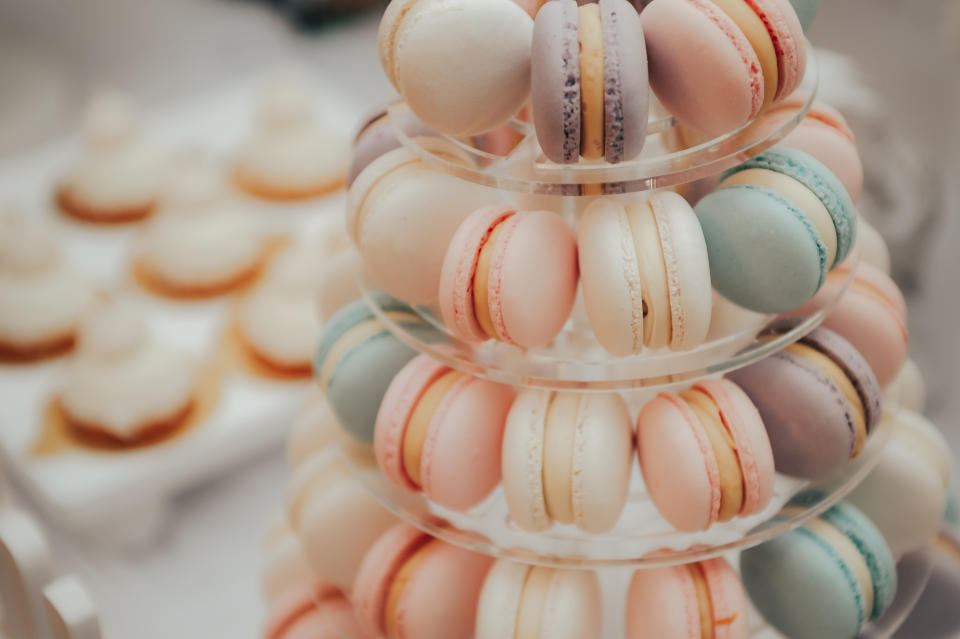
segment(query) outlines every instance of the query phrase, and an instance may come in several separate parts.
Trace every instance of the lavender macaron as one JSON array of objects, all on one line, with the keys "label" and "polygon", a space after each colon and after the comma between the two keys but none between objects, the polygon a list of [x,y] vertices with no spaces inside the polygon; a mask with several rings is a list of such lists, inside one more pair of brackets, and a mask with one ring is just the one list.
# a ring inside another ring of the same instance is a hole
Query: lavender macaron
[{"label": "lavender macaron", "polygon": [[391,116],[389,112],[390,101],[370,110],[361,120],[354,141],[346,178],[346,184],[348,188],[364,168],[382,155],[401,146],[396,131],[399,130],[410,137],[438,135],[409,111],[402,111]]},{"label": "lavender macaron", "polygon": [[536,17],[533,38],[533,56],[531,61],[533,118],[538,140],[547,158],[558,163],[576,163],[581,157],[615,163],[631,159],[640,153],[646,137],[649,102],[645,40],[639,14],[628,0],[607,0],[579,5],[576,0],[553,0],[542,7]]}]

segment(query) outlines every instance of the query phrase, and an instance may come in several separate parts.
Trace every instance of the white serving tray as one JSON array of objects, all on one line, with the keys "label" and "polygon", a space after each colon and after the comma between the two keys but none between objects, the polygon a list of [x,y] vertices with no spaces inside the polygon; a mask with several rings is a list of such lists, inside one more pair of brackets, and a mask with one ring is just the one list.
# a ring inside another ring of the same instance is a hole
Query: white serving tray
[{"label": "white serving tray", "polygon": [[[38,454],[34,449],[44,422],[43,418],[66,361],[61,358],[38,364],[0,366],[0,463],[49,521],[73,533],[111,543],[145,541],[157,530],[169,499],[189,487],[212,478],[261,451],[278,445],[309,381],[279,381],[254,375],[242,367],[220,367],[219,399],[207,416],[181,435],[156,445],[124,452],[108,452],[73,446],[54,453]],[[201,302],[174,302],[154,296],[135,285],[129,271],[129,250],[137,227],[109,228],[87,225],[64,218],[52,205],[52,187],[78,149],[77,137],[71,137],[24,155],[0,161],[0,205],[8,205],[25,214],[45,216],[58,228],[66,258],[95,277],[109,294],[132,300],[143,310],[152,334],[191,353],[200,363],[211,359],[222,346],[222,336],[232,319],[236,296]],[[151,139],[170,152],[196,152],[224,162],[249,132],[257,98],[268,78],[262,74],[239,84],[146,111],[144,124]],[[343,192],[298,204],[266,204],[250,200],[271,233],[295,239],[307,237],[326,224],[338,223],[343,213]],[[315,99],[318,113],[331,128],[347,135],[357,120],[358,110],[319,84],[305,87]]]}]

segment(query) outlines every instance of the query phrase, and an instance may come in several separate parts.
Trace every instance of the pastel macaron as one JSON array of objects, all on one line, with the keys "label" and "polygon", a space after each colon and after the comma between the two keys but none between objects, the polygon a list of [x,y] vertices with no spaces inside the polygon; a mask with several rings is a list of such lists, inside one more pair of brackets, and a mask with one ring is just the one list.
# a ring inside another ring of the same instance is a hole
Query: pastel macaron
[{"label": "pastel macaron", "polygon": [[603,608],[599,581],[596,574],[589,570],[566,570],[525,564],[502,559],[496,562],[488,574],[481,592],[477,611],[475,639],[592,639],[602,636]]},{"label": "pastel macaron", "polygon": [[335,443],[341,430],[337,421],[319,389],[315,385],[308,393],[307,398],[299,409],[287,436],[286,451],[286,460],[289,468],[295,468],[318,452],[325,449]]},{"label": "pastel macaron", "polygon": [[[891,605],[897,589],[897,573],[894,559],[881,534],[870,520],[855,507],[845,502],[840,502],[824,513],[805,522],[801,527],[740,553],[740,567],[744,586],[754,605],[772,626],[791,639],[854,639],[865,622],[878,618]],[[794,496],[775,521],[820,502],[824,496],[815,490]]]},{"label": "pastel macaron", "polygon": [[361,627],[369,636],[387,639],[470,639],[473,632],[479,594],[492,562],[490,557],[452,546],[406,524],[399,524],[384,533],[369,551],[359,569],[352,598]]},{"label": "pastel macaron", "polygon": [[660,512],[677,530],[688,532],[705,530],[715,523],[752,514],[764,508],[772,497],[775,473],[773,453],[760,414],[747,395],[729,380],[707,379],[678,394],[662,393],[644,405],[638,417],[637,432],[637,447],[640,466],[649,495]]},{"label": "pastel macaron", "polygon": [[309,564],[301,549],[299,541],[294,531],[290,528],[284,513],[272,523],[263,541],[261,567],[261,587],[265,600],[268,604],[275,600],[291,587],[304,582],[313,580],[313,574]]},{"label": "pastel macaron", "polygon": [[810,27],[818,11],[821,0],[789,0],[795,11],[803,29],[805,31]]},{"label": "pastel macaron", "polygon": [[[377,412],[386,389],[396,373],[416,354],[414,350],[393,336],[385,324],[375,316],[363,300],[356,300],[339,310],[327,324],[314,359],[314,375],[342,428],[359,441],[372,442]],[[390,320],[403,325],[405,329],[429,341],[439,340],[441,335],[428,326],[409,306],[380,293],[374,295],[378,305]]]},{"label": "pastel macaron", "polygon": [[465,219],[452,238],[444,259],[439,288],[439,303],[445,324],[457,337],[470,342],[481,342],[492,338],[525,348],[547,345],[560,332],[569,315],[575,301],[578,279],[577,245],[574,233],[562,217],[550,211],[517,211],[509,207],[490,207],[477,210]]},{"label": "pastel macaron", "polygon": [[646,35],[651,87],[665,108],[683,124],[711,135],[720,135],[744,125],[772,103],[789,95],[799,86],[806,69],[806,50],[802,28],[788,0],[655,0],[640,13]]},{"label": "pastel macaron", "polygon": [[544,531],[556,523],[574,524],[587,532],[604,532],[616,525],[627,499],[633,451],[633,434],[629,412],[623,397],[614,393],[581,393],[545,391],[530,389],[520,393],[511,407],[502,441],[503,484],[511,519],[521,528],[535,532]]},{"label": "pastel macaron", "polygon": [[[907,306],[902,293],[890,277],[879,269],[865,262],[856,265],[850,285],[823,320],[822,325],[843,336],[863,355],[873,370],[881,387],[885,387],[894,380],[907,358],[909,337],[907,325]],[[844,264],[829,275],[820,291],[806,304],[797,310],[797,314],[807,315],[830,306],[838,297],[850,278],[853,265]]]},{"label": "pastel macaron", "polygon": [[637,570],[632,577],[627,594],[627,639],[747,639],[750,635],[748,627],[748,603],[740,580],[733,568],[721,557],[700,562],[668,567]]},{"label": "pastel macaron", "polygon": [[878,462],[870,473],[846,498],[868,516],[882,533],[895,557],[924,548],[937,533],[947,506],[952,476],[952,459],[949,446],[943,436],[935,426],[920,414],[901,409],[893,416],[891,434]]},{"label": "pastel macaron", "polygon": [[[777,471],[796,477],[816,478],[842,465],[861,452],[881,416],[881,392],[875,376],[865,360],[850,343],[828,329],[819,327],[795,343],[746,367],[730,372],[727,376],[747,394],[758,409],[770,439]],[[793,323],[784,323],[771,330],[773,334],[791,327]]]},{"label": "pastel macaron", "polygon": [[897,376],[884,390],[885,394],[889,401],[904,409],[917,413],[923,413],[926,405],[926,384],[922,373],[916,362],[911,359],[907,359]]},{"label": "pastel macaron", "polygon": [[394,378],[384,397],[377,417],[374,446],[379,467],[390,481],[409,490],[420,490],[439,505],[458,510],[466,510],[483,500],[500,482],[500,452],[504,423],[514,397],[513,388],[456,371],[425,355],[420,355],[409,362]]},{"label": "pastel macaron", "polygon": [[282,593],[270,606],[262,635],[264,639],[361,639],[366,636],[361,631],[355,617],[352,606],[336,587],[326,583],[313,581],[301,583]]},{"label": "pastel macaron", "polygon": [[415,115],[408,111],[401,110],[391,116],[389,109],[391,102],[371,109],[362,119],[354,140],[346,176],[346,186],[349,188],[362,170],[376,159],[388,152],[401,147],[402,143],[396,134],[398,129],[410,138],[425,136],[433,136],[437,134],[420,121]]},{"label": "pastel macaron", "polygon": [[621,356],[640,353],[644,348],[682,350],[692,349],[703,342],[709,329],[711,306],[711,278],[707,247],[701,227],[692,209],[682,197],[672,192],[662,191],[647,199],[624,204],[613,198],[601,198],[592,202],[585,211],[578,228],[579,259],[584,300],[589,321],[600,344],[613,355]]},{"label": "pastel macaron", "polygon": [[522,108],[530,93],[530,65],[533,22],[528,14],[512,0],[392,0],[381,19],[378,36],[380,60],[387,77],[417,116],[430,127],[441,133],[456,136],[464,136],[486,132],[505,122]]},{"label": "pastel macaron", "polygon": [[[348,193],[346,229],[360,253],[368,274],[385,292],[411,304],[430,304],[436,301],[442,265],[449,244],[461,222],[474,210],[498,203],[499,197],[494,189],[483,187],[430,166],[409,149],[399,148],[388,152],[367,165],[354,181]],[[419,145],[441,159],[465,166],[472,163],[457,146],[444,138],[423,138]]]},{"label": "pastel macaron", "polygon": [[856,232],[856,210],[845,188],[825,166],[806,153],[792,149],[774,147],[726,172],[717,189],[699,201],[695,209],[705,236],[713,285],[718,292],[742,307],[760,312],[775,313],[794,309],[806,302],[820,289],[828,272],[846,258],[853,244]]},{"label": "pastel macaron", "polygon": [[643,147],[646,136],[649,102],[646,50],[643,27],[636,9],[626,0],[602,0],[592,3],[578,3],[574,0],[555,0],[544,5],[537,14],[533,31],[532,80],[533,119],[538,140],[545,155],[552,161],[565,164],[576,163],[581,158],[616,163],[636,157]]}]

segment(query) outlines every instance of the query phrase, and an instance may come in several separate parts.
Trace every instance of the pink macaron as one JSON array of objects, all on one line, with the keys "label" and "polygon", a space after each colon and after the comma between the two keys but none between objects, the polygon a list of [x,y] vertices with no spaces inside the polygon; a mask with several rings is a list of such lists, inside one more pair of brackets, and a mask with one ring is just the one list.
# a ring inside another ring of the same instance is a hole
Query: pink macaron
[{"label": "pink macaron", "polygon": [[662,393],[645,404],[638,417],[637,446],[641,470],[650,496],[663,517],[678,530],[688,532],[704,530],[715,523],[754,513],[766,506],[772,494],[775,474],[772,449],[759,412],[746,394],[729,380],[703,380],[680,394]]},{"label": "pink macaron", "polygon": [[501,476],[501,443],[507,415],[514,397],[514,389],[456,371],[423,354],[409,362],[393,379],[382,401],[375,425],[374,447],[378,463],[384,474],[394,483],[410,490],[421,490],[436,503],[457,510],[466,510],[480,502],[499,484]]},{"label": "pink macaron", "polygon": [[525,348],[543,346],[551,342],[564,326],[575,300],[578,277],[577,248],[575,234],[561,217],[549,211],[520,212],[508,207],[491,207],[477,210],[466,218],[457,229],[446,253],[440,277],[439,300],[442,315],[448,328],[461,339],[472,342],[482,342],[492,338]]},{"label": "pink macaron", "polygon": [[653,0],[640,15],[647,43],[651,87],[665,108],[682,123],[711,135],[719,135],[744,125],[772,103],[790,95],[799,85],[805,72],[806,52],[802,27],[788,0]]},{"label": "pink macaron", "polygon": [[[879,269],[864,262],[857,265],[854,279],[849,288],[825,318],[822,325],[843,337],[855,347],[869,364],[882,388],[892,382],[906,361],[908,348],[907,307],[902,293],[890,277]],[[850,275],[851,263],[845,262],[828,274],[825,283],[814,297],[790,315],[806,316],[829,305],[840,293]]]},{"label": "pink macaron", "polygon": [[336,587],[319,581],[312,582],[308,581],[292,586],[279,595],[271,604],[263,632],[264,639],[342,639],[346,637],[353,639],[361,639],[368,636],[360,630],[351,605]]},{"label": "pink macaron", "polygon": [[741,581],[731,566],[721,557],[697,563],[636,571],[630,583],[627,598],[627,639],[748,639],[749,633],[747,613],[748,605]]},{"label": "pink macaron", "polygon": [[369,551],[359,569],[353,594],[353,601],[361,628],[372,637],[383,637],[387,639],[469,639],[473,632],[478,600],[483,583],[492,562],[492,558],[450,545],[406,524],[399,524],[382,535]]}]

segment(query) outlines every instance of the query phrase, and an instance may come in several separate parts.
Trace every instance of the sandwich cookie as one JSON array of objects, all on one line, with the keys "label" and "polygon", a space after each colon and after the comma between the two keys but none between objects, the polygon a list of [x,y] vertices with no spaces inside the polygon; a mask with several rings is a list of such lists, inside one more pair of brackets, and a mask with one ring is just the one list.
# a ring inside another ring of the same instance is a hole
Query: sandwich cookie
[{"label": "sandwich cookie", "polygon": [[454,136],[466,136],[486,132],[505,122],[519,111],[529,96],[531,44],[533,22],[528,14],[512,0],[392,0],[383,15],[378,34],[380,60],[388,79],[418,117],[428,126],[441,133]]},{"label": "sandwich cookie", "polygon": [[592,639],[602,636],[602,601],[599,580],[592,570],[566,570],[523,564],[500,558],[491,569],[483,585],[477,610],[475,639]]},{"label": "sandwich cookie", "polygon": [[358,571],[353,598],[361,628],[370,636],[388,639],[471,639],[473,632],[479,594],[493,560],[489,557],[450,545],[406,524],[399,524],[383,534],[366,555]]},{"label": "sandwich cookie", "polygon": [[645,39],[642,25],[636,9],[626,0],[603,0],[579,4],[574,0],[555,0],[544,5],[537,15],[533,31],[532,90],[533,119],[538,140],[545,155],[554,162],[566,164],[575,163],[581,158],[616,163],[636,157],[643,147],[646,135],[649,101]]},{"label": "sandwich cookie", "polygon": [[[827,329],[818,328],[797,342],[744,368],[731,372],[727,376],[747,394],[759,411],[771,442],[777,471],[796,477],[816,478],[858,456],[881,416],[881,394],[875,376],[864,358],[843,338]],[[772,333],[788,329],[794,324],[787,322],[770,329]]]},{"label": "sandwich cookie", "polygon": [[747,395],[732,382],[725,380],[705,380],[676,395],[663,392],[645,404],[638,417],[637,434],[638,459],[649,494],[660,512],[677,530],[688,532],[708,529],[712,524],[752,514],[765,508],[772,495],[775,476],[773,453],[760,415]]},{"label": "sandwich cookie", "polygon": [[466,510],[482,501],[501,482],[500,451],[504,426],[514,395],[512,388],[458,372],[423,354],[412,360],[398,372],[384,395],[377,418],[374,445],[377,461],[382,471],[392,482],[409,490],[421,490],[432,500],[442,506],[457,510]]},{"label": "sandwich cookie", "polygon": [[[327,324],[319,343],[313,364],[314,375],[340,424],[349,435],[362,442],[373,442],[376,418],[383,396],[396,373],[417,354],[413,349],[398,340],[367,306],[364,300],[356,300],[338,311]],[[392,320],[425,341],[438,341],[442,336],[425,322],[408,306],[377,291],[375,295],[377,305]]]},{"label": "sandwich cookie", "polygon": [[264,639],[362,639],[363,635],[359,628],[351,605],[337,588],[323,582],[314,581],[297,584],[284,592],[270,604],[262,635]]},{"label": "sandwich cookie", "polygon": [[709,329],[711,304],[708,252],[700,225],[689,204],[680,195],[664,191],[655,193],[650,199],[624,205],[612,198],[600,198],[589,205],[580,221],[578,231],[579,258],[584,300],[591,326],[600,344],[613,355],[621,356],[640,353],[644,347],[654,349],[668,347],[672,350],[692,349],[702,343]]},{"label": "sandwich cookie", "polygon": [[[892,602],[897,589],[897,572],[893,557],[881,534],[869,519],[855,507],[845,502],[841,502],[824,513],[807,521],[803,526],[741,553],[740,566],[744,586],[754,605],[772,626],[791,639],[854,639],[864,624],[882,615]],[[774,521],[793,516],[793,511],[804,510],[823,499],[823,494],[809,490],[794,497]]]},{"label": "sandwich cookie", "polygon": [[856,232],[856,210],[845,188],[825,166],[807,154],[793,149],[773,148],[725,173],[719,187],[699,201],[695,209],[705,235],[713,286],[718,292],[742,307],[760,312],[775,313],[795,309],[808,300],[820,289],[828,272],[846,258],[852,246]]},{"label": "sandwich cookie", "polygon": [[351,248],[335,253],[329,260],[319,276],[316,291],[317,314],[321,324],[325,325],[336,312],[351,302],[359,298],[362,294],[359,281],[363,268],[363,262],[356,250]]},{"label": "sandwich cookie", "polygon": [[436,136],[437,134],[420,121],[412,112],[401,111],[391,117],[389,107],[394,101],[369,111],[363,118],[354,138],[350,161],[348,166],[346,182],[348,189],[363,169],[379,157],[390,151],[402,147],[401,141],[397,138],[396,129],[400,130],[409,137]]},{"label": "sandwich cookie", "polygon": [[[500,196],[494,189],[483,187],[431,167],[405,147],[391,151],[376,159],[359,174],[349,191],[347,207],[347,231],[360,253],[369,274],[386,292],[411,304],[430,304],[436,301],[444,256],[457,229],[468,215],[479,208],[495,204]],[[449,140],[425,138],[420,145],[442,159],[467,166],[473,162]]]},{"label": "sandwich cookie", "polygon": [[[869,222],[864,216],[858,214],[857,232],[853,250],[850,255],[859,255],[860,261],[871,265],[889,275],[891,268],[891,259],[889,250],[883,237]],[[848,255],[848,260],[852,259]]]},{"label": "sandwich cookie", "polygon": [[741,582],[733,568],[721,557],[696,563],[660,568],[638,570],[634,574],[627,593],[627,639],[746,639],[750,636],[747,615],[748,604]]},{"label": "sandwich cookie", "polygon": [[503,438],[503,484],[511,519],[521,528],[535,532],[545,531],[554,523],[574,524],[583,530],[593,533],[603,532],[613,527],[619,519],[627,499],[633,450],[633,435],[629,412],[622,397],[614,393],[591,394],[531,390],[520,393],[510,410]]},{"label": "sandwich cookie", "polygon": [[519,212],[507,207],[491,207],[478,210],[467,217],[454,234],[444,260],[440,278],[439,301],[444,322],[457,337],[470,342],[481,342],[492,338],[525,348],[548,345],[562,329],[574,304],[578,280],[577,244],[574,233],[560,216],[550,211]]},{"label": "sandwich cookie", "polygon": [[806,69],[806,49],[802,28],[788,0],[655,0],[642,11],[641,18],[646,35],[651,87],[665,108],[683,124],[713,136],[731,131],[747,123],[772,103],[789,95],[800,85]]},{"label": "sandwich cookie", "polygon": [[923,376],[915,360],[907,359],[897,376],[884,390],[886,400],[904,409],[923,414],[926,404],[926,388]]},{"label": "sandwich cookie", "polygon": [[261,578],[262,591],[268,604],[276,600],[289,589],[300,584],[314,580],[312,570],[300,546],[299,540],[294,532],[289,526],[285,515],[281,515],[271,525],[265,537],[262,549]]}]

